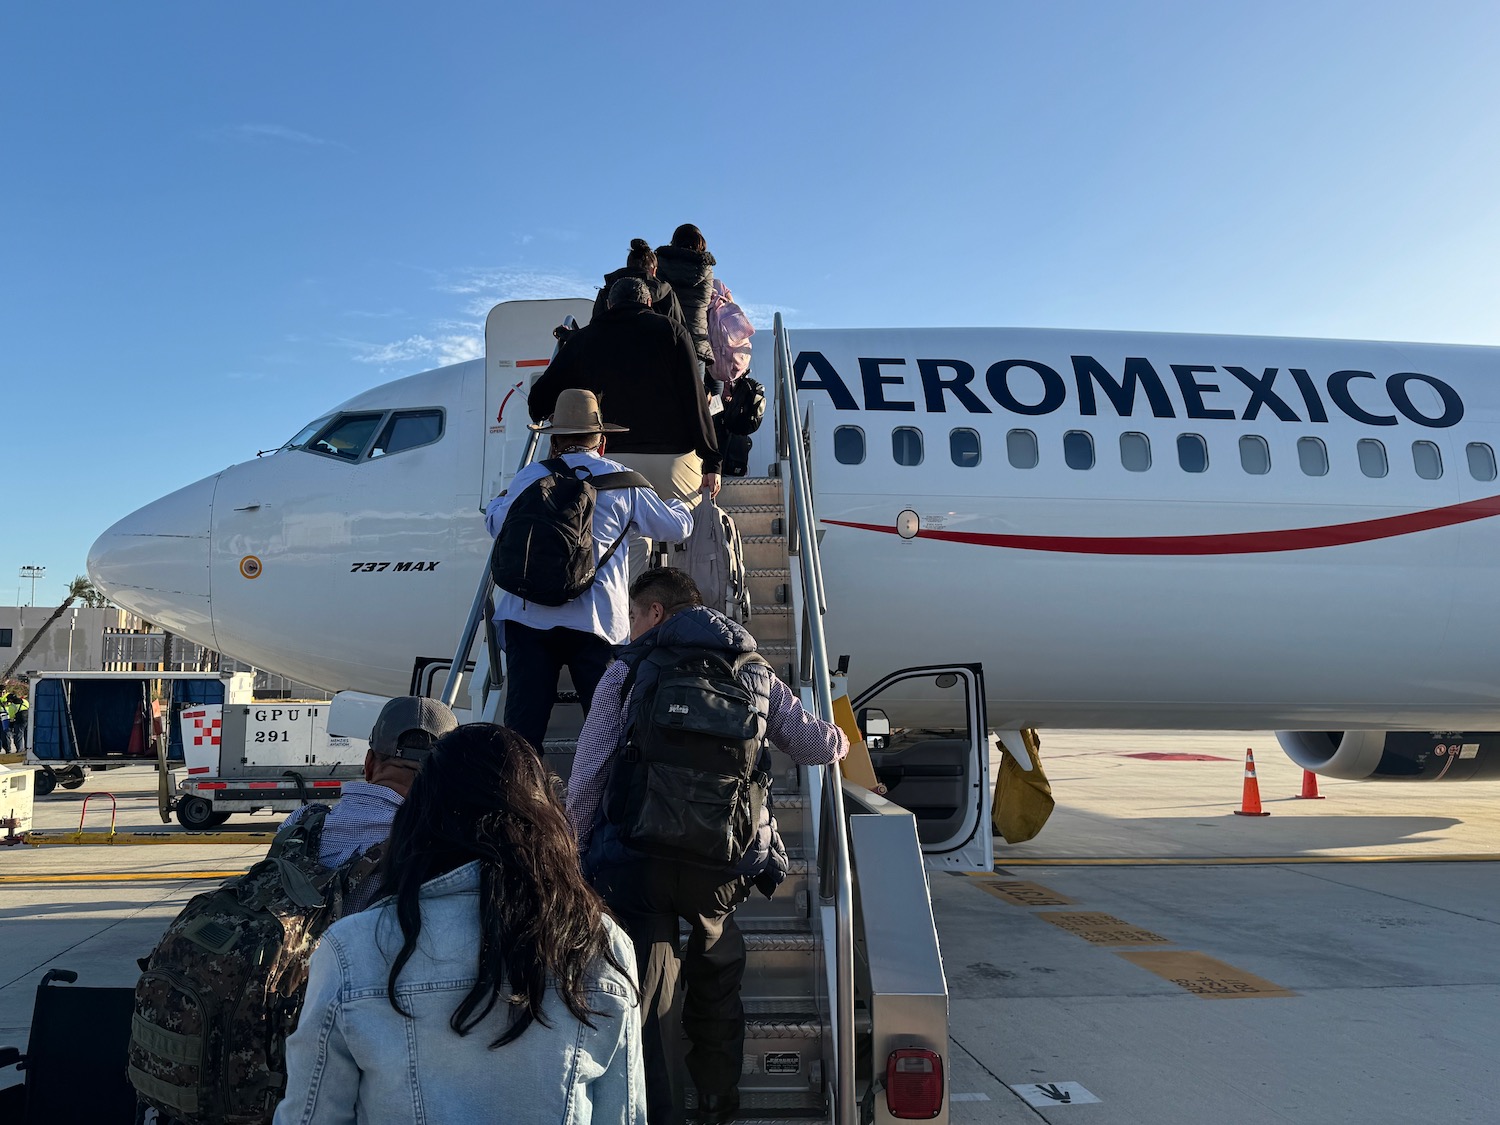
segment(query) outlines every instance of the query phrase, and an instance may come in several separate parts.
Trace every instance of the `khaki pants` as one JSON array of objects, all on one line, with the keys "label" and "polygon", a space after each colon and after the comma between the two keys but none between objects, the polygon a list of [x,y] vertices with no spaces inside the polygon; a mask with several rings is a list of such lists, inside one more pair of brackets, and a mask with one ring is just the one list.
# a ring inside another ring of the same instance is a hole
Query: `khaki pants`
[{"label": "khaki pants", "polygon": [[[701,460],[694,451],[680,455],[664,454],[640,454],[607,452],[607,456],[646,477],[663,499],[681,499],[694,508],[702,495],[699,490],[702,482]],[[628,572],[631,582],[649,565],[650,544],[648,540],[641,538],[631,539],[628,550]]]}]

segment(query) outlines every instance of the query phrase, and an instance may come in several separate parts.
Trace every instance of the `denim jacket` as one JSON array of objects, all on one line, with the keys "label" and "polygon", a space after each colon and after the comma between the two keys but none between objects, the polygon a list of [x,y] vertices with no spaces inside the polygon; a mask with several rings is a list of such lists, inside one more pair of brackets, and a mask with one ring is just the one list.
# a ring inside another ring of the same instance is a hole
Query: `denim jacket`
[{"label": "denim jacket", "polygon": [[544,1008],[550,1027],[534,1021],[517,1040],[493,1051],[488,1045],[502,1033],[508,1019],[502,1004],[465,1037],[453,1032],[448,1020],[477,977],[479,864],[471,863],[425,884],[420,891],[422,926],[416,950],[399,975],[396,991],[401,1005],[416,1018],[405,1018],[390,1006],[386,977],[402,942],[391,899],[337,922],[326,932],[312,958],[305,1008],[287,1044],[288,1090],[274,1117],[275,1125],[413,1125],[466,1125],[480,1122],[645,1125],[645,1095],[633,948],[621,929],[606,918],[612,949],[625,974],[602,962],[585,990],[595,1029],[576,1021],[554,990]]}]

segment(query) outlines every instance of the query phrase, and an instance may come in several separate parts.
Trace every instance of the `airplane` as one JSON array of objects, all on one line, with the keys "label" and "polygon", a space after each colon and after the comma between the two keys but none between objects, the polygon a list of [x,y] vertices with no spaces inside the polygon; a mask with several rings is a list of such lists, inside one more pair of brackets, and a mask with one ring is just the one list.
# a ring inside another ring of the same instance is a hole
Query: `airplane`
[{"label": "airplane", "polygon": [[[908,757],[904,779],[929,849],[960,854],[984,818],[985,732],[1024,728],[1271,729],[1296,764],[1330,777],[1457,780],[1500,775],[1500,588],[1488,566],[1500,551],[1496,446],[1500,439],[1500,348],[1381,342],[1010,328],[790,330],[826,585],[829,652],[852,655],[849,686],[858,706],[908,717],[906,729],[967,730],[968,739],[931,739]],[[589,301],[502,302],[487,318],[485,357],[385,383],[321,413],[275,453],[236,464],[142,507],[102,533],[89,554],[88,574],[117,604],[196,642],[312,684],[388,696],[428,688],[446,667],[490,544],[480,512],[517,467],[526,436],[525,391],[553,351],[552,329],[568,315],[587,321]],[[752,474],[771,474],[776,448],[768,421],[752,452]],[[773,394],[772,349],[757,342],[751,371]]]}]

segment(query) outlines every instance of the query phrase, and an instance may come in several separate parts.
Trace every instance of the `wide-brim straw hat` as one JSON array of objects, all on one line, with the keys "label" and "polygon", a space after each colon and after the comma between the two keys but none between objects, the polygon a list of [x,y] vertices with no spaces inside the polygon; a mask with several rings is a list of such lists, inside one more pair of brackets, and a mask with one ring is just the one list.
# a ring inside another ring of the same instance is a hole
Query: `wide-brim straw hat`
[{"label": "wide-brim straw hat", "polygon": [[627,427],[604,423],[598,400],[593,392],[582,389],[567,389],[560,392],[552,417],[539,424],[528,424],[528,428],[537,432],[555,435],[569,435],[629,432]]}]

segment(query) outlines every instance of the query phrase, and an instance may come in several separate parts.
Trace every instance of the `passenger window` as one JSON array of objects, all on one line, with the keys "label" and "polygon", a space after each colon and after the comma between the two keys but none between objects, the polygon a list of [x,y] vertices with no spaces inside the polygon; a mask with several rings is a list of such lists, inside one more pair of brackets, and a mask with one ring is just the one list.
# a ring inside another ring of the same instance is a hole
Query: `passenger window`
[{"label": "passenger window", "polygon": [[1478,481],[1492,481],[1496,479],[1496,461],[1493,449],[1489,444],[1476,442],[1467,444],[1466,450],[1469,469],[1472,478]]},{"label": "passenger window", "polygon": [[370,452],[370,458],[385,456],[436,442],[443,435],[443,412],[435,409],[416,411],[405,411],[394,413]]},{"label": "passenger window", "polygon": [[897,464],[912,467],[920,465],[923,460],[923,439],[921,431],[913,427],[897,427],[892,432],[892,442],[893,456]]},{"label": "passenger window", "polygon": [[862,464],[866,455],[866,444],[864,431],[860,427],[845,425],[836,428],[834,432],[834,457],[839,464],[855,465]]},{"label": "passenger window", "polygon": [[1065,462],[1071,469],[1086,470],[1093,468],[1095,460],[1093,437],[1087,431],[1074,431],[1064,433],[1064,450]]},{"label": "passenger window", "polygon": [[1439,479],[1443,472],[1440,450],[1435,443],[1428,441],[1417,441],[1412,443],[1412,453],[1415,471],[1420,478],[1430,480]]},{"label": "passenger window", "polygon": [[1365,476],[1373,478],[1384,478],[1388,472],[1388,463],[1383,443],[1374,439],[1360,439],[1357,444],[1358,459],[1361,471]]},{"label": "passenger window", "polygon": [[1038,443],[1034,432],[1026,429],[1012,429],[1007,434],[1006,442],[1008,459],[1011,466],[1020,469],[1031,469],[1037,467],[1039,460]]},{"label": "passenger window", "polygon": [[1304,437],[1298,440],[1297,446],[1300,469],[1307,476],[1322,476],[1327,474],[1329,469],[1326,447],[1320,438]]},{"label": "passenger window", "polygon": [[981,444],[978,432],[972,429],[961,428],[950,431],[950,455],[954,464],[963,467],[976,467],[981,461]]},{"label": "passenger window", "polygon": [[305,447],[310,451],[351,461],[358,460],[383,417],[383,413],[341,415],[336,418],[315,438]]},{"label": "passenger window", "polygon": [[1249,475],[1266,475],[1270,468],[1270,457],[1268,444],[1263,437],[1256,435],[1242,435],[1239,440],[1239,451],[1242,468]]},{"label": "passenger window", "polygon": [[1187,433],[1177,436],[1177,449],[1179,465],[1184,471],[1191,473],[1203,473],[1208,466],[1208,453],[1205,440],[1201,435]]},{"label": "passenger window", "polygon": [[1128,471],[1137,472],[1147,471],[1151,466],[1151,451],[1148,435],[1136,432],[1122,433],[1120,440],[1120,454],[1122,466]]}]

